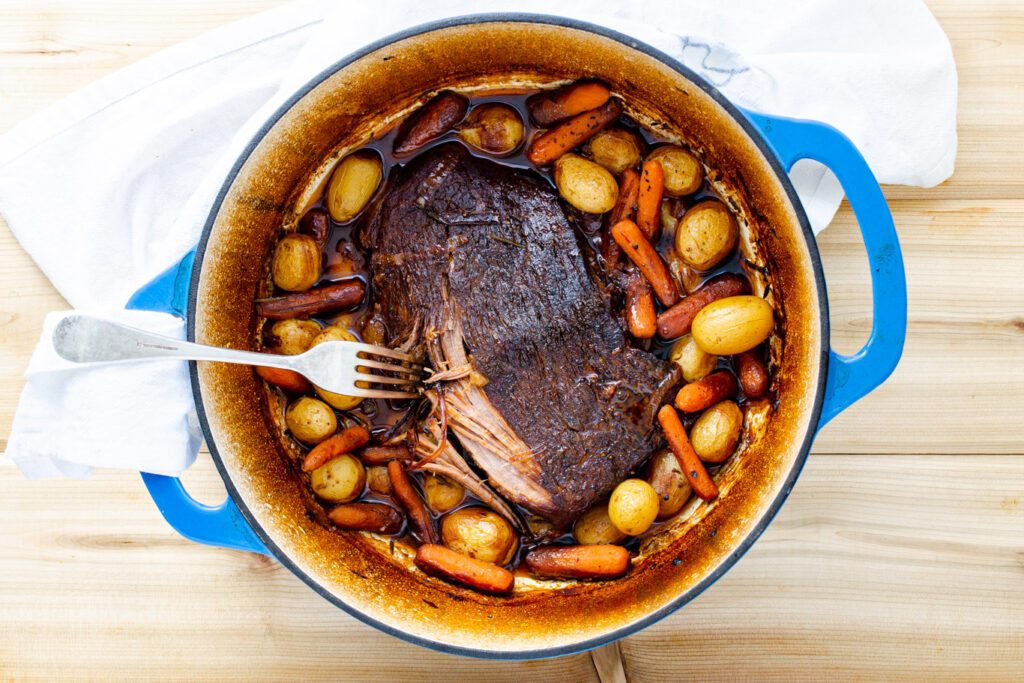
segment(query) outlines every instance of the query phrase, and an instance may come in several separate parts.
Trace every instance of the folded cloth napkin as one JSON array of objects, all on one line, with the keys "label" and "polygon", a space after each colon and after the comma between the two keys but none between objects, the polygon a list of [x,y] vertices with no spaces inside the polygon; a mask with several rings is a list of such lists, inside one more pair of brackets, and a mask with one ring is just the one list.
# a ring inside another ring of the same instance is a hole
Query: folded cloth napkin
[{"label": "folded cloth napkin", "polygon": [[[425,3],[400,0],[385,6],[303,0],[231,24],[157,54],[69,96],[0,137],[0,209],[18,240],[73,307],[104,310],[121,322],[165,334],[181,334],[181,322],[164,314],[118,311],[136,289],[178,260],[195,242],[223,179],[248,140],[295,88],[353,50],[397,30],[439,18],[491,11],[550,13],[550,3],[447,0]],[[654,0],[626,5],[608,0],[562,0],[557,13],[607,26],[647,43],[679,59],[742,106],[768,113],[826,121],[840,129],[857,144],[881,182],[931,187],[951,175],[955,154],[956,73],[949,42],[921,0],[876,0],[850,4],[841,0],[707,3],[694,0]],[[49,333],[58,317],[50,317],[31,362],[6,451],[28,476],[85,476],[93,465],[177,474],[193,461],[199,442],[184,364],[171,361],[71,368],[53,354]],[[813,162],[800,162],[791,175],[816,232],[828,225],[843,195],[833,175]],[[104,410],[102,404],[130,407]]]}]

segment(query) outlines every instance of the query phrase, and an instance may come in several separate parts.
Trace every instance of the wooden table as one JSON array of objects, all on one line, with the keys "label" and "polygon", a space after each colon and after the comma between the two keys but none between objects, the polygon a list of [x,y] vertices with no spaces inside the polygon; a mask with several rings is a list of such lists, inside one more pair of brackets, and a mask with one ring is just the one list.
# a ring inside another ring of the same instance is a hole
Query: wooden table
[{"label": "wooden table", "polygon": [[[946,0],[929,3],[952,40],[960,75],[960,146],[955,177],[935,189],[886,188],[904,249],[910,296],[908,341],[902,363],[888,382],[823,429],[793,494],[763,538],[725,577],[679,613],[620,643],[624,674],[630,681],[733,678],[912,677],[1010,679],[1024,676],[1024,255],[1024,8],[1019,1],[964,3]],[[599,668],[610,681],[618,665],[616,648],[549,661],[500,663],[450,657],[403,643],[363,625],[315,595],[286,569],[263,556],[204,547],[182,540],[163,521],[135,473],[103,470],[84,481],[26,481],[8,461],[2,461],[0,479],[0,673],[13,678],[81,677],[374,679],[564,681],[597,680]],[[89,9],[50,0],[0,7],[0,131],[106,73],[221,24],[277,3],[269,1],[157,3],[92,2]],[[0,231],[3,290],[0,302],[0,447],[5,445],[26,365],[46,312],[67,306],[5,228]],[[854,218],[846,205],[819,241],[829,279],[834,347],[850,353],[868,337],[871,304],[867,262]],[[218,501],[224,492],[207,455],[184,478],[202,500]]]}]

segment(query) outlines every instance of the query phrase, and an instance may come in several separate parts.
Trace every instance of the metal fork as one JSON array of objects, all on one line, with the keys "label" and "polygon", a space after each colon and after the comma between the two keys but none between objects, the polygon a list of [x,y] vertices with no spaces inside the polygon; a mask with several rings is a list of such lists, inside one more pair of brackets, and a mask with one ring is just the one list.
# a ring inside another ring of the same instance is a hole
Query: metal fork
[{"label": "metal fork", "polygon": [[[300,373],[318,387],[333,393],[370,398],[411,398],[419,396],[418,387],[425,371],[410,355],[375,345],[344,341],[324,342],[301,354],[288,356],[230,349],[181,341],[99,318],[81,315],[70,315],[62,320],[54,330],[53,343],[56,351],[64,359],[77,363],[125,361],[147,359],[175,359],[213,361],[278,368]],[[373,384],[381,384],[391,388],[375,388]]]}]

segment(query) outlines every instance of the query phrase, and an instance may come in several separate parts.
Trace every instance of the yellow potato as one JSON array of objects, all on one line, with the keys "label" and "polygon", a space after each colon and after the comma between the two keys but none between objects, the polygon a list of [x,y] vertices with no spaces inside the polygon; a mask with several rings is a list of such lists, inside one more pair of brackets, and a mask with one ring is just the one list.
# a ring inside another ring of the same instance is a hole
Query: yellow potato
[{"label": "yellow potato", "polygon": [[701,460],[713,463],[721,463],[728,459],[736,449],[742,431],[743,421],[743,413],[736,403],[728,399],[710,407],[701,414],[694,425],[689,436],[693,449]]},{"label": "yellow potato", "polygon": [[316,495],[326,500],[337,503],[345,503],[353,500],[360,496],[363,491],[366,481],[366,473],[360,461],[351,454],[344,454],[331,460],[311,472],[311,487]]},{"label": "yellow potato", "polygon": [[604,167],[615,175],[619,175],[625,170],[639,165],[643,156],[642,144],[635,134],[625,129],[616,128],[602,131],[598,133],[589,141],[588,145],[593,161]]},{"label": "yellow potato", "polygon": [[386,495],[390,495],[392,491],[390,478],[386,466],[372,466],[367,469],[367,480],[370,490],[376,493]]},{"label": "yellow potato", "polygon": [[599,503],[583,514],[576,522],[573,528],[573,535],[578,544],[585,545],[616,544],[622,542],[627,535],[622,532],[613,524],[609,515],[607,503]]},{"label": "yellow potato", "polygon": [[677,460],[673,453],[666,448],[654,454],[646,468],[646,478],[659,497],[659,504],[658,519],[664,519],[672,516],[679,512],[691,496],[692,489]]},{"label": "yellow potato", "polygon": [[560,194],[569,204],[582,211],[595,214],[605,213],[613,208],[618,197],[618,186],[613,175],[603,166],[572,153],[568,153],[561,156],[554,164],[554,179]]},{"label": "yellow potato", "polygon": [[674,343],[669,352],[669,359],[679,366],[686,382],[694,382],[710,374],[717,367],[718,357],[707,353],[696,344],[691,334],[687,334]]},{"label": "yellow potato", "polygon": [[704,271],[710,269],[728,255],[736,245],[739,235],[738,226],[734,216],[722,202],[715,200],[701,201],[687,211],[677,226],[675,238],[675,248],[680,257],[689,265],[697,270]]},{"label": "yellow potato", "polygon": [[497,513],[483,507],[465,507],[448,514],[442,519],[441,532],[443,544],[455,551],[480,560],[500,565],[508,564],[513,558],[518,546],[518,537],[509,523]]},{"label": "yellow potato", "polygon": [[423,487],[427,504],[434,510],[440,513],[447,512],[461,503],[465,495],[464,488],[459,484],[437,475],[427,473],[423,480]]},{"label": "yellow potato", "polygon": [[[360,397],[348,396],[324,390],[319,387],[314,387],[317,393],[322,399],[335,408],[343,411],[353,409],[364,400]],[[358,341],[354,334],[339,325],[332,325],[323,329],[312,341],[311,348],[326,341]]]},{"label": "yellow potato", "polygon": [[286,425],[293,436],[298,440],[308,444],[314,444],[325,440],[334,434],[337,429],[337,419],[331,408],[322,401],[310,397],[302,396],[289,406],[285,413]]},{"label": "yellow potato", "polygon": [[318,321],[291,319],[277,321],[272,325],[270,330],[272,337],[276,338],[276,344],[272,347],[285,355],[296,355],[304,352],[310,348],[314,338],[321,332],[321,327]]},{"label": "yellow potato", "polygon": [[657,517],[660,507],[659,497],[653,487],[643,479],[627,479],[620,483],[614,490],[609,500],[608,507],[609,516],[612,522],[621,532],[631,536],[642,534],[650,527]]},{"label": "yellow potato", "polygon": [[321,275],[322,255],[314,239],[306,234],[293,233],[285,236],[277,243],[272,260],[271,270],[272,278],[276,286],[287,291],[301,292],[310,289],[317,281]]},{"label": "yellow potato", "polygon": [[491,103],[478,106],[472,110],[464,123],[459,126],[459,135],[469,145],[490,153],[499,154],[510,152],[518,146],[524,137],[524,127],[522,119],[516,110],[510,106],[498,103]]},{"label": "yellow potato", "polygon": [[647,160],[656,160],[661,163],[664,174],[664,194],[669,197],[678,197],[694,193],[700,188],[704,178],[704,173],[700,161],[683,147],[676,145],[664,145],[655,149],[647,156]]},{"label": "yellow potato", "polygon": [[764,300],[754,295],[739,295],[718,300],[704,307],[693,320],[691,331],[694,341],[707,353],[719,355],[731,355],[752,349],[765,340],[772,332],[774,325],[773,308]]},{"label": "yellow potato", "polygon": [[326,191],[326,202],[328,211],[334,220],[340,222],[350,221],[364,209],[379,185],[383,175],[381,159],[374,154],[367,152],[359,152],[343,158],[333,173]]}]

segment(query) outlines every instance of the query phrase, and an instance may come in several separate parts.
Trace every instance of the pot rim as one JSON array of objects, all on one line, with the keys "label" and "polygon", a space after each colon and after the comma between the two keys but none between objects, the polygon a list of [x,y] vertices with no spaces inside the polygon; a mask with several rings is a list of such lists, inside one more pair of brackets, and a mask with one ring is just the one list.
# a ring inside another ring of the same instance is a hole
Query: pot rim
[{"label": "pot rim", "polygon": [[435,651],[467,657],[509,661],[546,659],[580,653],[614,642],[648,627],[673,613],[698,596],[731,569],[758,539],[774,518],[794,486],[804,466],[818,428],[828,372],[830,330],[828,301],[820,253],[804,209],[788,175],[767,140],[742,111],[702,77],[671,56],[635,38],[593,23],[555,15],[509,12],[462,15],[420,24],[388,35],[357,50],[330,65],[297,89],[264,123],[249,141],[229,172],[213,203],[196,248],[189,289],[186,320],[188,340],[194,342],[199,279],[208,241],[225,197],[241,169],[272,127],[300,100],[333,74],[359,59],[390,44],[418,35],[457,26],[494,23],[533,23],[559,26],[592,33],[608,38],[656,59],[680,74],[700,88],[729,114],[750,138],[773,170],[792,205],[807,245],[819,302],[820,326],[819,375],[808,428],[796,458],[780,489],[757,524],[713,571],[677,598],[641,618],[605,634],[567,645],[525,650],[491,650],[455,645],[415,635],[389,625],[351,606],[322,587],[293,562],[262,527],[237,490],[223,462],[213,439],[202,398],[197,362],[189,361],[189,374],[199,422],[212,458],[228,493],[251,528],[274,557],[318,594],[360,621],[394,637]]}]

